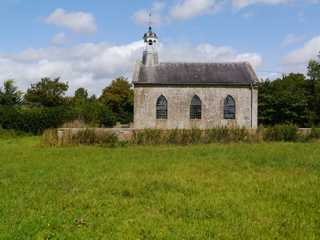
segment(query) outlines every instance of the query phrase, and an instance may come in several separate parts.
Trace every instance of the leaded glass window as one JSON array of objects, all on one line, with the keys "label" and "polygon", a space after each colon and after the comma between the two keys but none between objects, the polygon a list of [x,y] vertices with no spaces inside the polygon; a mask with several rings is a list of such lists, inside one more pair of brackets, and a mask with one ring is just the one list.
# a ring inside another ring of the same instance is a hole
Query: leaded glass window
[{"label": "leaded glass window", "polygon": [[233,97],[229,95],[229,96],[226,97],[224,101],[224,119],[236,119],[236,106],[235,101]]},{"label": "leaded glass window", "polygon": [[167,119],[168,117],[168,105],[167,100],[162,94],[158,99],[156,105],[156,118],[159,119]]},{"label": "leaded glass window", "polygon": [[202,104],[200,99],[196,94],[192,99],[190,107],[190,119],[201,119],[202,117]]}]

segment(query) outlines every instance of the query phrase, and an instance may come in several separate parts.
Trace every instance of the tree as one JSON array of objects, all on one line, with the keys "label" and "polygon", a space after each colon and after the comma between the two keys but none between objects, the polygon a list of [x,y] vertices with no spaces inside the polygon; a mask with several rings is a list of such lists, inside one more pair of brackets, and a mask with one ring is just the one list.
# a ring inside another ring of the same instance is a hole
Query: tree
[{"label": "tree", "polygon": [[308,103],[310,111],[310,116],[312,124],[317,125],[320,123],[320,63],[315,60],[310,60],[312,61],[309,61],[307,74],[309,78],[307,83],[307,87]]},{"label": "tree", "polygon": [[310,80],[315,81],[316,81],[320,80],[320,63],[315,60],[310,60],[308,66],[308,73],[307,73],[310,79]]},{"label": "tree", "polygon": [[75,92],[73,99],[72,97],[72,102],[73,106],[78,107],[80,107],[87,103],[89,100],[88,95],[88,91],[84,88],[78,88]]},{"label": "tree", "polygon": [[77,99],[81,99],[86,100],[88,99],[88,91],[84,88],[78,88],[75,92],[75,96],[73,96]]},{"label": "tree", "polygon": [[259,120],[260,124],[271,125],[285,123],[291,123],[296,124],[302,127],[305,127],[309,125],[309,119],[308,100],[306,92],[306,80],[304,74],[290,74],[279,79],[272,81],[266,81],[259,83]]},{"label": "tree", "polygon": [[4,88],[0,88],[0,105],[9,106],[13,106],[18,105],[22,103],[22,92],[18,91],[18,89],[15,85],[14,87],[14,81],[12,80],[8,80],[4,82],[3,87]]},{"label": "tree", "polygon": [[128,80],[123,77],[119,77],[113,81],[110,86],[106,87],[103,91],[101,96],[98,100],[104,104],[104,105],[109,107],[115,116],[117,121],[124,123],[128,123],[132,122],[133,118],[133,94],[132,85],[128,81]]},{"label": "tree", "polygon": [[68,89],[68,84],[66,83],[60,82],[60,78],[57,78],[52,80],[49,78],[43,78],[40,82],[31,85],[24,97],[26,102],[33,105],[40,106],[51,107],[64,105],[66,103],[65,94]]}]

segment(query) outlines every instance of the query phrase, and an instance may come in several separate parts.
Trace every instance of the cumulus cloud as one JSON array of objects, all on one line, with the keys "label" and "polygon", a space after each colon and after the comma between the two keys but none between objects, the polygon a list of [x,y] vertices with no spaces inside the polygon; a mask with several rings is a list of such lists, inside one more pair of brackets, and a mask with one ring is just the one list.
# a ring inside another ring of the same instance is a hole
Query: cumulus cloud
[{"label": "cumulus cloud", "polygon": [[[91,93],[100,94],[102,89],[114,78],[121,75],[131,78],[134,65],[137,60],[141,60],[144,44],[142,40],[124,45],[112,45],[105,43],[89,43],[77,45],[69,48],[54,47],[35,49],[28,49],[19,53],[13,54],[0,54],[0,80],[11,79],[15,79],[21,89],[25,89],[31,84],[46,76],[54,78],[60,76],[64,81],[68,81],[70,86],[70,93],[79,87],[84,87],[90,90]],[[210,62],[249,61],[255,67],[261,65],[262,61],[261,56],[255,53],[240,53],[230,47],[216,46],[207,43],[194,46],[190,44],[162,44],[159,50],[160,61],[181,62]]]},{"label": "cumulus cloud", "polygon": [[163,61],[184,62],[235,62],[244,61],[249,62],[255,67],[259,67],[262,63],[262,58],[259,54],[255,53],[239,53],[231,47],[225,46],[216,46],[208,43],[205,43],[195,46],[187,44],[179,44],[178,48],[176,44],[171,44],[164,46],[160,46],[160,56]]},{"label": "cumulus cloud", "polygon": [[[159,25],[164,22],[166,21],[166,17],[162,16],[164,15],[162,14],[165,7],[166,6],[164,2],[160,1],[155,1],[157,2],[154,2],[152,7],[151,10],[143,9],[138,11],[133,14],[133,19],[135,22],[136,23],[142,25],[147,25],[151,22],[150,21],[155,25]],[[150,17],[150,12],[151,14],[151,20]]]},{"label": "cumulus cloud", "polygon": [[59,33],[53,36],[52,40],[51,38],[51,43],[54,45],[62,45],[66,43],[67,42],[67,38],[65,34],[66,33],[61,32],[63,33]]},{"label": "cumulus cloud", "polygon": [[320,50],[320,36],[316,36],[310,40],[305,43],[301,48],[294,50],[284,57],[283,62],[284,67],[289,71],[298,71],[305,72],[305,69],[306,65],[310,59],[316,59],[318,54]]},{"label": "cumulus cloud", "polygon": [[[173,4],[172,4],[167,7],[168,11],[163,12],[165,6],[164,2],[155,2],[151,12],[154,12],[153,20],[155,24],[160,24],[161,21],[167,23],[173,20],[187,20],[197,16],[212,14],[216,13],[223,9],[226,6],[231,6],[235,9],[242,9],[248,7],[252,5],[274,5],[287,4],[298,0],[178,0]],[[144,24],[148,23],[149,19],[149,14],[150,10],[143,9],[134,13],[133,18],[136,23],[140,24]],[[320,0],[306,0],[306,2],[313,3],[315,4],[320,2]],[[253,13],[249,13],[242,15],[246,18],[251,17]],[[159,6],[158,10],[155,6]]]},{"label": "cumulus cloud", "polygon": [[183,20],[191,18],[197,16],[206,14],[213,13],[219,10],[221,6],[221,2],[220,2],[216,0],[183,0],[171,8],[170,14],[172,18],[177,19]]},{"label": "cumulus cloud", "polygon": [[97,30],[95,19],[93,15],[89,13],[80,11],[78,12],[73,11],[69,12],[63,9],[56,9],[55,11],[48,16],[44,21],[48,24],[53,24],[60,27],[64,27],[78,33],[87,33],[85,34],[95,33]]},{"label": "cumulus cloud", "polygon": [[232,5],[236,8],[241,9],[239,8],[244,8],[251,5],[260,4],[274,5],[283,4],[289,3],[290,0],[232,0]]}]

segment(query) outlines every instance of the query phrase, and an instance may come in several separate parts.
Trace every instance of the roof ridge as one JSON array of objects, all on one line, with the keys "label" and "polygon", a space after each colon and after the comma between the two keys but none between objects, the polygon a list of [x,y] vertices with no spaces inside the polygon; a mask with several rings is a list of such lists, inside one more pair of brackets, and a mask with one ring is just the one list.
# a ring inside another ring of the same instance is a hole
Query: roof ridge
[{"label": "roof ridge", "polygon": [[243,62],[162,62],[158,63],[161,65],[162,64],[210,64],[208,65],[213,64],[211,65],[216,64],[239,64],[237,65],[243,64],[247,64],[251,65],[250,63],[246,61],[241,61]]}]

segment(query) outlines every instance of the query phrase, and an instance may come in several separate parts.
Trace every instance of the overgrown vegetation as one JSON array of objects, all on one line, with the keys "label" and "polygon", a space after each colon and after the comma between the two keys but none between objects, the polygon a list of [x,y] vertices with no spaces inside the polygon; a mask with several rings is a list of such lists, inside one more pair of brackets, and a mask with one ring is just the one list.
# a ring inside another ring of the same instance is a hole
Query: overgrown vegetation
[{"label": "overgrown vegetation", "polygon": [[62,136],[58,137],[57,129],[46,130],[43,135],[42,140],[43,145],[56,146],[92,145],[109,146],[126,146],[127,144],[136,145],[182,145],[201,144],[224,143],[257,143],[265,141],[270,142],[276,141],[279,142],[305,142],[320,139],[320,129],[314,128],[310,131],[301,131],[294,125],[276,125],[276,126],[264,128],[259,128],[258,130],[254,130],[231,128],[220,128],[205,130],[194,129],[188,130],[180,130],[176,129],[172,130],[161,130],[155,129],[137,130],[133,130],[130,137],[124,141],[120,141],[117,134],[111,130],[95,129],[65,129],[61,132]]},{"label": "overgrown vegetation", "polygon": [[80,240],[95,239],[275,239],[320,239],[320,206],[319,202],[320,190],[320,152],[319,143],[281,143],[192,145],[187,147],[175,146],[131,146],[124,148],[106,148],[86,146],[67,148],[55,148],[39,147],[39,137],[0,140],[0,239],[76,239]]}]

